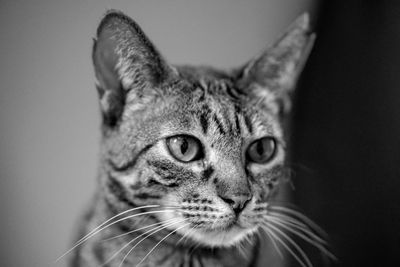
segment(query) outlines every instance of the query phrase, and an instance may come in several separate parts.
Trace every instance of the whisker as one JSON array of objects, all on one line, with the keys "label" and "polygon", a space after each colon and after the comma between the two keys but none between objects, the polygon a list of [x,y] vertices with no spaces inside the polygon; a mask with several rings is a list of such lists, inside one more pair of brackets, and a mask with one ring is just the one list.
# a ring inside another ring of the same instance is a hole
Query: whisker
[{"label": "whisker", "polygon": [[298,217],[298,218],[302,220],[308,225],[312,228],[322,236],[327,237],[327,235],[325,231],[318,225],[313,221],[305,215],[300,212],[293,209],[282,206],[276,206],[274,205],[269,207],[273,210],[276,210],[288,213]]},{"label": "whisker", "polygon": [[273,230],[268,228],[268,225],[264,225],[263,229],[265,230],[263,231],[270,232],[268,233],[283,246],[297,261],[302,267],[307,267],[307,266],[289,246],[278,236],[272,231]]},{"label": "whisker", "polygon": [[268,212],[270,213],[266,216],[271,216],[279,219],[283,221],[287,224],[289,224],[302,231],[311,235],[311,233],[319,240],[326,245],[327,243],[326,239],[329,239],[328,234],[318,227],[318,229],[312,226],[307,224],[307,222],[300,221],[298,218],[292,217],[292,215],[288,214],[284,214],[280,212]]},{"label": "whisker", "polygon": [[129,231],[125,233],[109,238],[103,240],[103,241],[107,241],[111,240],[127,235],[150,227],[158,225],[176,220],[176,218],[170,218],[172,219],[168,219],[162,222],[159,222],[149,225]]},{"label": "whisker", "polygon": [[304,240],[317,248],[327,256],[335,260],[336,260],[336,257],[330,252],[322,245],[316,241],[312,240],[311,238],[300,232],[288,226],[281,222],[274,220],[276,219],[270,218],[269,217],[269,222],[273,223],[285,229],[298,236]]},{"label": "whisker", "polygon": [[245,251],[245,247],[243,243],[244,242],[240,242],[235,245],[235,246],[237,250],[240,254],[241,255],[245,258],[248,259],[248,255],[249,256],[247,252]]},{"label": "whisker", "polygon": [[154,246],[153,247],[144,257],[136,266],[137,267],[150,255],[152,251],[154,251],[156,247],[160,244],[167,238],[174,233],[183,228],[191,224],[189,223],[187,223],[182,226],[174,230],[168,234],[163,238]]},{"label": "whisker", "polygon": [[[126,254],[123,258],[119,266],[120,267],[121,267],[123,263],[130,253],[142,242],[150,236],[154,234],[175,224],[181,223],[187,220],[185,219],[179,221],[170,223],[168,225],[164,225],[157,227],[158,229],[152,232],[143,238],[134,245]],[[133,240],[132,240],[121,249],[123,249],[133,242],[135,241]],[[152,230],[154,230],[153,228]],[[148,232],[150,232],[149,230]],[[139,235],[138,237],[140,237]]]},{"label": "whisker", "polygon": [[[151,235],[157,232],[157,230],[161,230],[174,224],[179,222],[174,222],[172,223],[167,223],[153,228],[143,233],[129,241],[128,243],[123,246],[116,252],[105,262],[101,265],[103,266],[110,262],[112,260],[122,251],[128,246],[141,237],[147,234],[146,238]],[[135,245],[135,246],[139,244],[142,240]]]},{"label": "whisker", "polygon": [[298,225],[308,229],[311,227],[309,226],[304,222],[295,217],[292,216],[292,215],[276,211],[269,211],[268,210],[267,215],[271,215],[279,217]]},{"label": "whisker", "polygon": [[273,219],[283,223],[288,226],[293,227],[301,231],[306,234],[307,234],[312,238],[321,243],[321,244],[328,245],[327,241],[320,237],[312,231],[312,229],[303,223],[299,221],[298,220],[286,215],[281,216],[281,214],[271,214],[270,212],[270,215],[266,215],[268,219],[269,218],[273,218]]},{"label": "whisker", "polygon": [[250,246],[254,244],[254,239],[251,238],[251,236],[245,236],[243,240],[237,244],[237,247],[240,254],[248,260],[250,260],[252,255],[251,254],[249,250],[246,250],[246,246],[245,242],[247,242]]},{"label": "whisker", "polygon": [[304,251],[294,240],[281,230],[277,227],[271,224],[268,224],[268,226],[274,230],[287,240],[290,244],[292,244],[295,249],[301,254],[303,258],[306,262],[308,266],[312,267],[313,266],[310,260]]},{"label": "whisker", "polygon": [[74,246],[68,250],[54,261],[57,262],[81,244],[91,237],[96,234],[97,230],[98,230],[105,225],[116,218],[124,214],[140,209],[147,208],[151,208],[160,207],[160,205],[149,205],[145,206],[137,207],[130,209],[126,210],[108,219],[92,230],[87,234],[76,242]]},{"label": "whisker", "polygon": [[[188,238],[189,234],[197,228],[199,227],[199,225],[195,225],[195,226],[190,228],[178,241],[176,244],[177,247],[183,240],[185,243]],[[183,239],[187,238],[186,239],[186,240]]]},{"label": "whisker", "polygon": [[127,216],[117,220],[113,222],[106,225],[99,229],[90,236],[88,237],[83,241],[79,244],[78,244],[75,246],[79,245],[103,230],[115,224],[125,220],[139,216],[145,215],[148,214],[162,213],[166,212],[170,212],[172,210],[155,210],[157,211],[152,211],[144,212]]},{"label": "whisker", "polygon": [[267,231],[264,227],[259,228],[263,230],[263,231],[271,241],[272,244],[279,255],[283,260],[283,257],[284,259],[283,254],[276,243],[274,238],[273,237],[270,233],[271,232]]}]

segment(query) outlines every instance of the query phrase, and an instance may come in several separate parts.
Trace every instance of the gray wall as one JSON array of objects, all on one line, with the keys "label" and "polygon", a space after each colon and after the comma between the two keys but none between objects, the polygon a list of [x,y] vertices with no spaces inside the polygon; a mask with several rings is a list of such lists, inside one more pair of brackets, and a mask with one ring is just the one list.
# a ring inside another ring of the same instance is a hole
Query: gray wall
[{"label": "gray wall", "polygon": [[0,227],[0,266],[65,266],[65,260],[55,264],[54,260],[67,249],[72,236],[74,223],[94,191],[99,137],[99,114],[90,57],[91,39],[102,14],[109,8],[121,9],[137,21],[167,59],[175,63],[205,63],[220,67],[233,67],[246,61],[268,44],[295,18],[304,11],[310,11],[311,0],[200,1],[63,1],[41,0],[35,1],[1,0],[0,5],[0,78],[1,82],[0,99],[0,208],[1,212]]}]

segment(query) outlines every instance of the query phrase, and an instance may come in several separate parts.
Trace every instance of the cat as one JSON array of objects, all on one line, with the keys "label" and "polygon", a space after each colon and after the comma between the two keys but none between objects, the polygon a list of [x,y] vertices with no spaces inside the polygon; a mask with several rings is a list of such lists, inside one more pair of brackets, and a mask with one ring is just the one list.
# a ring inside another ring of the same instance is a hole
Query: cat
[{"label": "cat", "polygon": [[263,256],[268,255],[268,263],[277,262],[277,256],[285,250],[303,266],[312,266],[309,258],[288,234],[296,235],[329,255],[314,225],[300,213],[274,202],[279,196],[283,182],[288,176],[285,159],[286,137],[284,122],[291,110],[291,99],[297,80],[316,37],[310,30],[308,15],[301,15],[274,44],[243,66],[229,71],[221,71],[210,67],[176,66],[168,64],[138,25],[121,11],[110,10],[101,20],[93,46],[92,56],[102,117],[101,153],[98,176],[98,185],[91,207],[83,218],[80,237],[71,250],[73,254],[70,267],[112,266],[211,266],[257,266]]}]

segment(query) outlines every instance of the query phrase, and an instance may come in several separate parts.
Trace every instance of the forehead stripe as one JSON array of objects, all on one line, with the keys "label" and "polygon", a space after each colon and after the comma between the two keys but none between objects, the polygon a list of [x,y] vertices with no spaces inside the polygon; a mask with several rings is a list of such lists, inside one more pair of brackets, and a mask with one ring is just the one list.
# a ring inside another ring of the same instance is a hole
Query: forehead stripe
[{"label": "forehead stripe", "polygon": [[214,123],[219,131],[221,135],[225,135],[226,134],[226,130],[225,130],[223,125],[221,121],[215,113],[214,113],[212,117],[212,119]]},{"label": "forehead stripe", "polygon": [[252,133],[253,132],[253,128],[251,120],[247,115],[243,115],[244,119],[245,125],[249,133]]},{"label": "forehead stripe", "polygon": [[239,120],[239,118],[238,114],[235,114],[235,123],[237,131],[240,136],[241,133],[241,128]]},{"label": "forehead stripe", "polygon": [[208,116],[207,114],[203,112],[200,116],[200,122],[202,129],[202,130],[204,134],[208,134],[207,133],[209,127]]}]

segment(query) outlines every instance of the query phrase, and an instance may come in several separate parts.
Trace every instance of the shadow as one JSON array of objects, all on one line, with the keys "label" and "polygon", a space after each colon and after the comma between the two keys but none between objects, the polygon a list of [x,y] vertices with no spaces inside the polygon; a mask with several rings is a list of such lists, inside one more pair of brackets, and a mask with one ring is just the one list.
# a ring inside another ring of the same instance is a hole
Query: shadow
[{"label": "shadow", "polygon": [[[292,163],[307,168],[296,168],[294,199],[297,204],[329,233],[334,251],[339,260],[334,266],[400,266],[400,234],[397,228],[400,226],[400,31],[400,1],[355,1],[327,1],[321,6],[319,20],[317,24],[317,41],[299,84],[294,120],[292,142]],[[324,266],[323,260],[312,248],[309,253],[314,253],[315,266]]]}]

